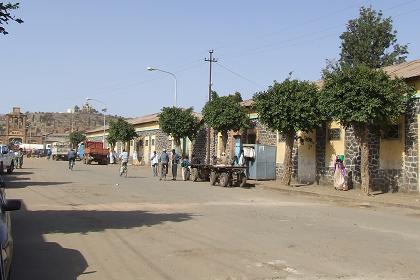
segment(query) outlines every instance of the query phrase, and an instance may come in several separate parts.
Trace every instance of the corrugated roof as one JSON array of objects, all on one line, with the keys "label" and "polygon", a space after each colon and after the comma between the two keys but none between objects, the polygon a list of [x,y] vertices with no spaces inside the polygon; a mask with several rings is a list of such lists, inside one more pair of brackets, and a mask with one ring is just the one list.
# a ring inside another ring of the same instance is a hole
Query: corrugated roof
[{"label": "corrugated roof", "polygon": [[412,61],[401,63],[400,64],[384,67],[383,70],[391,76],[396,77],[404,78],[406,79],[414,77],[420,76],[420,59]]},{"label": "corrugated roof", "polygon": [[151,114],[127,120],[127,122],[128,122],[135,125],[136,124],[140,124],[145,123],[154,122],[158,121],[159,118],[158,117],[159,113],[153,113],[155,114]]},{"label": "corrugated roof", "polygon": [[[155,113],[151,114],[129,119],[126,121],[134,125],[148,123],[154,122],[158,122],[159,120],[159,113]],[[89,130],[85,133],[89,133],[100,132],[104,130],[103,126],[99,126],[94,129],[90,130]],[[193,113],[197,118],[201,120],[202,118],[202,114],[194,112]],[[106,131],[109,127],[107,124],[105,127]]]}]

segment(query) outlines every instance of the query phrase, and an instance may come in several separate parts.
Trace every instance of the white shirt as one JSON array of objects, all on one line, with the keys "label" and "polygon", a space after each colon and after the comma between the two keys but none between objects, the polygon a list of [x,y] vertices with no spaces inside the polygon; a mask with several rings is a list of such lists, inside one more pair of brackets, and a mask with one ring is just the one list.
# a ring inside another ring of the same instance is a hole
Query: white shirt
[{"label": "white shirt", "polygon": [[128,162],[128,152],[124,151],[126,152],[122,152],[120,155],[120,159],[123,161],[121,162]]},{"label": "white shirt", "polygon": [[159,160],[158,156],[157,152],[156,154],[152,152],[151,155],[150,159],[151,165],[158,164],[158,158]]}]

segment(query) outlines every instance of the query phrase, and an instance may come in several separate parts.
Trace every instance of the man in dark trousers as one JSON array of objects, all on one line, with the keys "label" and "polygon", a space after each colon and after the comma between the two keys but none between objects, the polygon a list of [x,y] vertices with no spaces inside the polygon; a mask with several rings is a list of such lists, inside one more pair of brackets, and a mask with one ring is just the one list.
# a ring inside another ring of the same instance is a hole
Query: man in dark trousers
[{"label": "man in dark trousers", "polygon": [[177,166],[179,162],[180,158],[180,156],[176,153],[175,149],[172,149],[172,156],[171,160],[172,168],[172,172],[173,178],[171,179],[175,181],[177,176]]}]

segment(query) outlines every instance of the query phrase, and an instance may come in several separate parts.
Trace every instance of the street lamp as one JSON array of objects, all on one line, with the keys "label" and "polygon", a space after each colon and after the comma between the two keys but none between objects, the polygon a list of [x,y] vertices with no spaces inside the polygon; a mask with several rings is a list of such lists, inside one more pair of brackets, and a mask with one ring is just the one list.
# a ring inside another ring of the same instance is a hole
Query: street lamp
[{"label": "street lamp", "polygon": [[86,98],[86,101],[95,101],[104,105],[104,108],[102,109],[103,115],[103,148],[105,148],[105,139],[106,123],[106,116],[105,114],[107,110],[107,105],[102,101],[97,99],[91,98]]},{"label": "street lamp", "polygon": [[177,107],[177,79],[174,73],[163,70],[157,68],[151,67],[147,67],[147,70],[150,71],[158,71],[171,75],[173,77],[175,84],[175,107]]}]

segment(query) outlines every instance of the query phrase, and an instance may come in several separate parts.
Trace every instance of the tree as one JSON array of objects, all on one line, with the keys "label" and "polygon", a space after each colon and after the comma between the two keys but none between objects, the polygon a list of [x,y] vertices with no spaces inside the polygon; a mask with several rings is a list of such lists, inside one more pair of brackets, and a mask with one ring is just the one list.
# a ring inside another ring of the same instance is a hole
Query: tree
[{"label": "tree", "polygon": [[[120,142],[126,143],[133,139],[137,136],[133,125],[129,123],[122,118],[121,117],[116,120],[112,120],[109,122],[108,139],[109,140],[115,144],[118,141],[122,141]],[[127,149],[127,151],[129,147],[128,145]]]},{"label": "tree", "polygon": [[242,100],[240,93],[236,93],[232,95],[224,96],[219,97],[217,93],[213,91],[211,101],[207,102],[202,110],[204,122],[214,129],[222,134],[222,152],[226,151],[226,145],[228,137],[228,131],[238,131],[245,128],[249,127],[249,121],[246,110],[240,103]]},{"label": "tree", "polygon": [[332,71],[324,71],[323,77],[324,81],[324,86],[321,96],[321,104],[325,111],[329,113],[329,117],[340,122],[345,127],[353,127],[355,131],[356,136],[360,143],[361,153],[361,170],[362,190],[369,195],[370,181],[368,156],[369,158],[368,133],[370,125],[377,125],[381,126],[397,122],[401,115],[405,112],[407,104],[415,90],[407,84],[404,80],[397,78],[391,79],[384,71],[372,69],[365,65],[360,64],[353,66],[342,66]]},{"label": "tree", "polygon": [[69,138],[72,145],[72,147],[77,147],[79,143],[83,142],[86,138],[86,136],[83,132],[79,131],[74,131],[69,134]]},{"label": "tree", "polygon": [[408,53],[407,49],[407,45],[398,45],[396,37],[397,31],[393,30],[392,19],[389,17],[384,19],[381,11],[378,12],[371,8],[361,7],[359,17],[348,22],[347,27],[347,31],[340,36],[341,41],[341,47],[340,62],[351,65],[362,63],[374,68],[378,68],[398,63],[404,62]]},{"label": "tree", "polygon": [[167,134],[172,136],[174,140],[176,149],[179,153],[180,149],[180,139],[187,137],[191,140],[195,138],[201,126],[200,120],[194,115],[192,107],[187,109],[180,108],[176,107],[163,107],[159,116],[159,127]]},{"label": "tree", "polygon": [[256,93],[253,98],[255,108],[259,116],[259,120],[268,127],[279,132],[285,137],[286,147],[284,162],[284,172],[282,182],[285,185],[290,185],[292,166],[292,157],[293,145],[298,131],[309,132],[316,128],[322,123],[323,119],[319,109],[319,96],[317,86],[313,83],[306,81],[292,80],[289,78],[280,83],[274,81],[274,85],[269,87],[267,91]]},{"label": "tree", "polygon": [[9,21],[13,21],[19,23],[19,24],[23,23],[23,20],[19,18],[14,17],[11,13],[12,10],[15,10],[19,8],[19,3],[15,3],[15,4],[10,3],[4,4],[5,3],[0,3],[0,33],[7,35],[8,33],[4,27],[3,26],[4,24],[8,24]]}]

